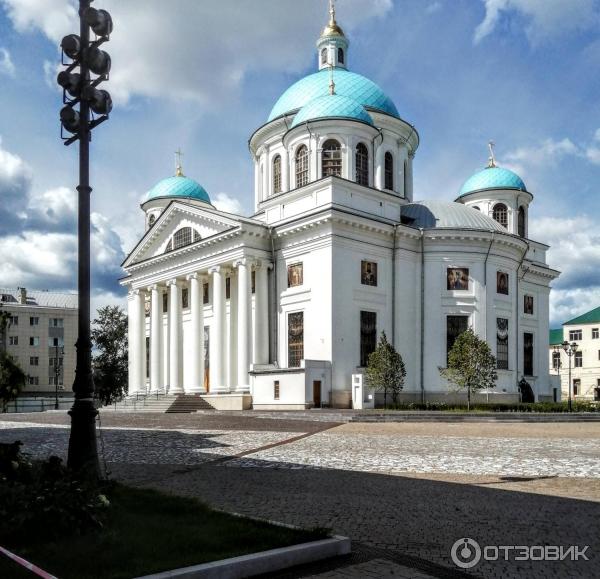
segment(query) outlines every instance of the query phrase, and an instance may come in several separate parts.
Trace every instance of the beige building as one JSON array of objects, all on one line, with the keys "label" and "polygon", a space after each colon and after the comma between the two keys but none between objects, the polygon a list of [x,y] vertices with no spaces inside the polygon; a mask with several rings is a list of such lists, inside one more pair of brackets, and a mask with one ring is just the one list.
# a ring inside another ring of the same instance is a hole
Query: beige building
[{"label": "beige building", "polygon": [[557,352],[553,347],[560,345],[563,341],[574,342],[579,346],[571,360],[571,373],[572,395],[575,400],[600,401],[600,306],[586,313],[564,323],[562,329],[550,330],[550,368],[551,374],[560,375],[561,392],[563,401],[568,398],[569,390],[568,372],[569,362],[568,355],[561,349]]},{"label": "beige building", "polygon": [[23,394],[32,395],[54,393],[58,381],[58,390],[70,392],[74,379],[76,356],[75,344],[77,337],[77,295],[73,294],[44,291],[28,291],[25,287],[15,289],[0,289],[0,309],[9,313],[10,317],[4,335],[0,337],[0,349],[5,349],[18,363],[27,375],[27,383]]}]

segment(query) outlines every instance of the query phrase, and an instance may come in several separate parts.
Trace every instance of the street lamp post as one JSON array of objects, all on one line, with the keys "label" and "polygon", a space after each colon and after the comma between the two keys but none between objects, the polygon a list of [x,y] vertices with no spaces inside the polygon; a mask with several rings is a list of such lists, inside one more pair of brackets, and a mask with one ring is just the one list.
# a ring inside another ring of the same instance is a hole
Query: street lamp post
[{"label": "street lamp post", "polygon": [[[66,69],[59,73],[57,82],[63,89],[63,101],[65,105],[60,112],[61,128],[61,138],[64,131],[73,135],[64,139],[66,146],[79,140],[78,231],[78,330],[75,380],[73,386],[75,398],[73,406],[69,412],[71,419],[71,427],[68,452],[68,466],[75,470],[84,471],[90,476],[96,478],[100,476],[95,425],[97,413],[94,403],[94,388],[91,363],[90,288],[90,207],[91,188],[89,181],[89,147],[92,129],[107,119],[113,105],[108,92],[97,88],[100,83],[107,80],[111,65],[110,56],[98,47],[108,41],[113,28],[111,16],[105,10],[98,10],[90,7],[91,0],[79,0],[80,35],[71,34],[64,37],[61,43],[63,58]],[[95,33],[96,39],[90,42],[90,30]],[[70,63],[64,61],[65,56],[70,59]],[[79,112],[75,107],[79,104]]]},{"label": "street lamp post", "polygon": [[[55,410],[59,410],[58,391],[59,381],[61,373],[61,369],[63,365],[62,361],[64,354],[64,348],[57,345],[55,347],[55,359],[54,363],[55,383]],[[59,359],[59,347],[61,356]]]},{"label": "street lamp post", "polygon": [[[559,352],[562,350],[567,354],[568,358],[568,411],[572,413],[572,390],[571,367],[572,369],[571,359],[576,353],[578,348],[578,344],[574,341],[570,343],[568,341],[564,341],[562,344],[554,346],[554,351]],[[559,365],[559,372],[560,370],[560,363]]]}]

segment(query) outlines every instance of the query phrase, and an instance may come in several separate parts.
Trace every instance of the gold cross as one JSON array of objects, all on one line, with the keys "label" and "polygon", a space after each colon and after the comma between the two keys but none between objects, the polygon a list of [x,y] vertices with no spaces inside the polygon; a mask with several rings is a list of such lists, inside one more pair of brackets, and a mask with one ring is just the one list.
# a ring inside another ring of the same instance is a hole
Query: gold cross
[{"label": "gold cross", "polygon": [[176,157],[176,176],[183,176],[182,167],[181,157],[184,155],[179,147],[178,149],[175,153]]},{"label": "gold cross", "polygon": [[491,168],[496,167],[496,162],[494,150],[495,146],[495,144],[493,141],[489,141],[488,146],[490,152],[489,163],[489,167]]}]

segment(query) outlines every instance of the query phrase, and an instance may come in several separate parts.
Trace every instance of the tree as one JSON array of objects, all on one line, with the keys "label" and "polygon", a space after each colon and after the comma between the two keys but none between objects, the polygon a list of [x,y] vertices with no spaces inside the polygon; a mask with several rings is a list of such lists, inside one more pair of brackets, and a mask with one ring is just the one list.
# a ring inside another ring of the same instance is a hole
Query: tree
[{"label": "tree", "polygon": [[385,332],[382,332],[379,342],[376,348],[368,357],[368,363],[366,371],[366,381],[369,386],[384,393],[384,408],[387,404],[387,397],[389,391],[395,404],[399,394],[403,387],[406,374],[405,366],[401,356],[395,349],[393,345],[388,342]]},{"label": "tree", "polygon": [[0,304],[0,352],[6,352],[7,340],[7,332],[6,332],[9,322],[11,318],[11,314],[5,310],[2,309],[2,304]]},{"label": "tree", "polygon": [[448,367],[440,369],[441,374],[456,386],[457,391],[466,389],[468,410],[470,410],[472,392],[484,389],[494,388],[497,380],[496,359],[492,353],[486,341],[479,338],[474,332],[472,328],[469,328],[457,337],[448,355]]},{"label": "tree", "polygon": [[0,403],[2,406],[2,412],[6,412],[6,408],[9,402],[15,399],[24,387],[26,380],[26,375],[17,363],[13,359],[12,357],[4,352],[0,352]]},{"label": "tree", "polygon": [[110,404],[120,398],[127,393],[128,377],[128,344],[127,340],[128,322],[126,313],[119,306],[106,306],[97,310],[98,317],[94,320],[91,334],[94,347],[93,372],[96,396],[104,404]]}]

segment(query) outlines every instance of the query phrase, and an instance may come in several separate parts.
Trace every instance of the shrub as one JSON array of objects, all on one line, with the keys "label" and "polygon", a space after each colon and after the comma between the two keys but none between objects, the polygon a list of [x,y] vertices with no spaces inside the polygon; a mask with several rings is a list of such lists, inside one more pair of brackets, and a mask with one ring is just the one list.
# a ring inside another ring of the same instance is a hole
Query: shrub
[{"label": "shrub", "polygon": [[[567,402],[539,402],[535,403],[505,403],[471,404],[471,410],[490,412],[528,412],[557,413],[568,412],[568,406]],[[467,411],[467,405],[458,403],[430,402],[423,403],[407,403],[394,405],[392,409],[399,410],[453,411]],[[592,402],[582,401],[573,401],[573,412],[600,412],[600,404]]]}]

